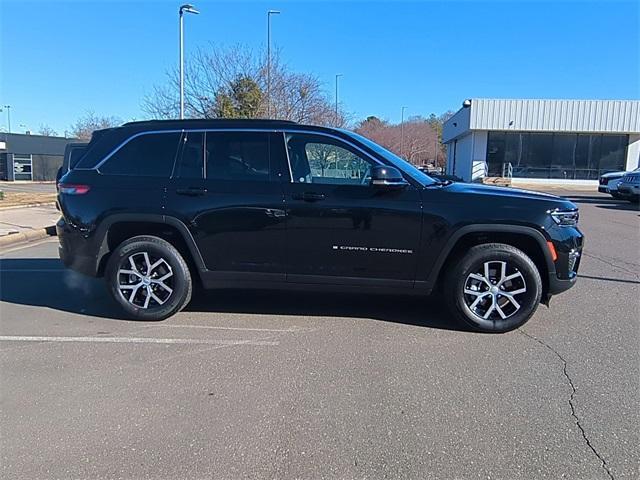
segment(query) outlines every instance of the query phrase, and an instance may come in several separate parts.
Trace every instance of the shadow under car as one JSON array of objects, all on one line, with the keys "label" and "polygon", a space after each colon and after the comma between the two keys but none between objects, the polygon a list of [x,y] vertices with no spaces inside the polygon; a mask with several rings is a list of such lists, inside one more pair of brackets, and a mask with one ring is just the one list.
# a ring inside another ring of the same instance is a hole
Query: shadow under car
[{"label": "shadow under car", "polygon": [[[448,330],[469,331],[470,329],[451,318],[444,305],[434,297],[390,295],[374,295],[333,292],[294,292],[279,290],[241,290],[237,289],[207,290],[196,288],[191,301],[184,311],[191,312],[262,314],[289,316],[339,317],[368,319]],[[87,277],[65,268],[57,258],[5,258],[0,261],[0,300],[8,303],[48,308],[78,314],[120,320],[127,319],[108,293],[103,279]]]}]

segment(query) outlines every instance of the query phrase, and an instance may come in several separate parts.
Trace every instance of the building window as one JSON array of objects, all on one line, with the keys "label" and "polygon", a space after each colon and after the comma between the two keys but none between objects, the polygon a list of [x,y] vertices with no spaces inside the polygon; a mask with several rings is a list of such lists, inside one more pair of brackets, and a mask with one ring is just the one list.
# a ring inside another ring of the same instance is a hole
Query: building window
[{"label": "building window", "polygon": [[624,170],[628,135],[515,132],[489,132],[488,137],[487,156],[489,176],[500,176],[506,165],[511,164],[514,177],[564,179],[597,179],[601,174],[612,171]]},{"label": "building window", "polygon": [[26,180],[30,181],[33,179],[32,168],[33,163],[31,154],[14,154],[13,157],[14,179],[17,180]]}]

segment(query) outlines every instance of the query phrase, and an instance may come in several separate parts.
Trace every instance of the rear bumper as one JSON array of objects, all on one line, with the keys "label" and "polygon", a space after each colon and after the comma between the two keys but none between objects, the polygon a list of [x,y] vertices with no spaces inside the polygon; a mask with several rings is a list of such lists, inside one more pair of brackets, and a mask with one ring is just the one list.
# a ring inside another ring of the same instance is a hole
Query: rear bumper
[{"label": "rear bumper", "polygon": [[599,185],[598,188],[598,192],[601,193],[609,193],[608,187],[605,185]]},{"label": "rear bumper", "polygon": [[61,218],[56,225],[56,231],[59,243],[58,251],[59,257],[65,266],[78,272],[90,276],[97,276],[96,260],[96,256],[87,252],[88,248],[88,241],[78,232],[72,228]]}]

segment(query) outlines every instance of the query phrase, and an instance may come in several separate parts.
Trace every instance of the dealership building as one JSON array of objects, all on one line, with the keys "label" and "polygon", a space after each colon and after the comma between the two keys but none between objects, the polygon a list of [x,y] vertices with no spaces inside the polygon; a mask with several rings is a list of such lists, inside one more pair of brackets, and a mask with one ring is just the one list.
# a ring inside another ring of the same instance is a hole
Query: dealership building
[{"label": "dealership building", "polygon": [[62,164],[66,145],[77,140],[69,138],[26,134],[6,133],[0,133],[0,180],[11,181],[21,180],[25,181],[46,181],[55,180],[57,171]]},{"label": "dealership building", "polygon": [[481,181],[485,177],[509,177],[515,185],[520,181],[527,182],[589,184],[596,182],[600,174],[612,171],[633,170],[639,166],[640,148],[640,100],[558,100],[536,99],[472,99],[464,101],[463,107],[443,125],[443,141],[447,148],[447,173],[458,176],[467,181]]}]

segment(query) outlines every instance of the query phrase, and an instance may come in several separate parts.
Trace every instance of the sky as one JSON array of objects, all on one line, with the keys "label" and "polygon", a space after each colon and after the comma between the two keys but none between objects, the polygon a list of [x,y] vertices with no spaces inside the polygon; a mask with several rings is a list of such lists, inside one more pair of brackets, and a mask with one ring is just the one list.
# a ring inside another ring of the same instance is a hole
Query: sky
[{"label": "sky", "polygon": [[[319,77],[333,101],[335,75],[340,72],[340,102],[354,120],[371,115],[399,123],[402,105],[408,117],[459,109],[465,98],[527,98],[640,99],[640,2],[636,1],[466,1],[249,1],[191,0],[202,14],[185,17],[185,51],[187,56],[197,48],[242,43],[257,49],[266,46],[266,10],[275,8],[283,13],[272,17],[272,42],[292,71],[311,73]],[[153,88],[166,82],[166,71],[178,64],[178,1],[58,1],[0,0],[0,106],[11,105],[11,131],[38,131],[40,125],[48,125],[61,134],[88,111],[125,120],[146,118],[140,103]],[[0,129],[7,129],[6,107],[0,115]]]}]

